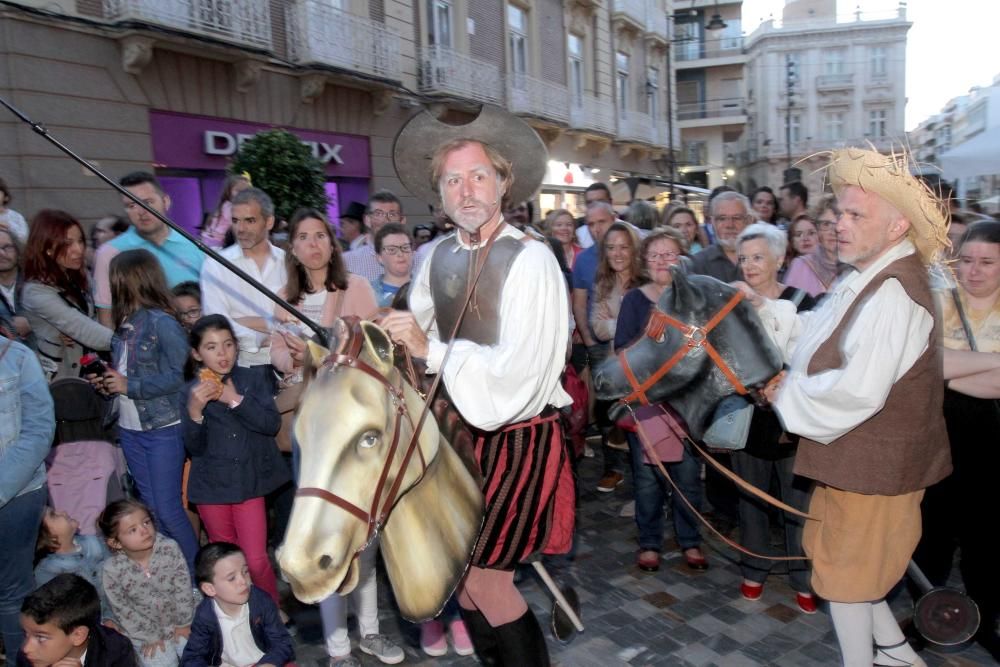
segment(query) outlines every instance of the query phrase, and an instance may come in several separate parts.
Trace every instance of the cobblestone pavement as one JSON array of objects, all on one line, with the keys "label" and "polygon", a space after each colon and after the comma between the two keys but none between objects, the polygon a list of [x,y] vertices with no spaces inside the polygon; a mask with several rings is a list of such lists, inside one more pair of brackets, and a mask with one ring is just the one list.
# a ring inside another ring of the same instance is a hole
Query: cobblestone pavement
[{"label": "cobblestone pavement", "polygon": [[[576,667],[688,665],[731,667],[760,665],[801,666],[840,664],[833,628],[825,609],[811,616],[800,613],[784,577],[773,573],[768,581],[761,601],[745,601],[737,592],[741,579],[734,554],[718,541],[708,540],[706,553],[712,567],[701,573],[688,570],[670,537],[671,523],[667,520],[668,539],[659,573],[645,573],[635,567],[636,533],[633,519],[618,516],[623,506],[632,497],[628,482],[610,495],[595,491],[600,459],[585,459],[580,466],[581,485],[576,552],[572,558],[547,561],[548,571],[560,585],[573,585],[580,596],[585,631],[564,645],[553,639],[546,629],[553,664]],[[380,576],[381,630],[405,648],[407,665],[477,665],[475,657],[429,658],[420,651],[418,629],[398,619],[387,580]],[[297,649],[299,665],[326,664],[318,613],[314,607],[300,607],[292,612],[299,626]],[[929,648],[920,653],[930,666],[996,665],[985,651],[976,645],[952,652]],[[551,600],[540,581],[528,567],[518,584],[544,627],[549,623]],[[904,589],[891,602],[898,619],[909,617],[913,601]],[[365,666],[381,664],[355,649],[355,654]],[[352,636],[357,640],[352,618]]]}]

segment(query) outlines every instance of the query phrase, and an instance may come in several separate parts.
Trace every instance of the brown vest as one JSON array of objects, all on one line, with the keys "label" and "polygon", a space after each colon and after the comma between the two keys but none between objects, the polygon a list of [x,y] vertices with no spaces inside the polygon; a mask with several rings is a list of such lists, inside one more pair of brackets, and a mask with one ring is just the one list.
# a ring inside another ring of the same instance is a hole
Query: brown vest
[{"label": "brown vest", "polygon": [[[458,338],[471,341],[481,345],[492,345],[498,341],[500,328],[499,314],[503,289],[512,264],[525,246],[524,242],[509,236],[503,236],[493,241],[475,291],[457,334]],[[479,253],[487,252],[485,248],[471,249],[461,246],[454,234],[439,243],[433,252],[431,259],[430,289],[434,307],[438,333],[442,341],[447,343],[465,303],[468,286],[474,279],[475,259]]]},{"label": "brown vest", "polygon": [[896,278],[911,299],[934,316],[934,326],[929,336],[927,349],[914,364],[892,387],[882,409],[844,435],[826,445],[804,438],[800,440],[794,468],[795,473],[843,490],[864,494],[899,495],[923,489],[941,480],[951,472],[950,452],[942,408],[944,386],[939,341],[939,324],[928,282],[927,272],[917,255],[913,254],[894,262],[877,274],[855,299],[830,337],[821,344],[811,359],[807,369],[809,375],[843,366],[842,346],[856,313],[887,279]]}]

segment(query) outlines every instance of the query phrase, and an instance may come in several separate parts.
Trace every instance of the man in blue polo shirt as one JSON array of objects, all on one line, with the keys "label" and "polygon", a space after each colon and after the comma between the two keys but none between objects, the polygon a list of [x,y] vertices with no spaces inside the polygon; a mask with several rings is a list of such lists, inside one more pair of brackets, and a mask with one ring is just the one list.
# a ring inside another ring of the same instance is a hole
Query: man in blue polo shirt
[{"label": "man in blue polo shirt", "polygon": [[[168,287],[172,287],[182,282],[199,280],[204,254],[191,242],[127,197],[123,197],[123,205],[132,224],[129,230],[114,239],[103,244],[96,252],[94,263],[94,299],[100,322],[111,329],[117,324],[111,321],[111,294],[109,278],[109,266],[113,257],[126,250],[141,248],[148,250],[157,258],[165,274]],[[170,207],[170,198],[163,190],[157,179],[150,172],[132,172],[119,180],[120,185],[155,210],[165,215]]]}]

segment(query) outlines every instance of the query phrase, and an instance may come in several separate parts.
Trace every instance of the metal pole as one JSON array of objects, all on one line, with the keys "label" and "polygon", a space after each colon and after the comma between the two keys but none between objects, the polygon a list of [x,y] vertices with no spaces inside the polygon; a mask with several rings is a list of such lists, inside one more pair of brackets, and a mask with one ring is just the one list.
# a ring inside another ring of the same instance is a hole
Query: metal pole
[{"label": "metal pole", "polygon": [[675,197],[675,185],[676,163],[674,151],[674,121],[673,88],[672,83],[673,79],[672,62],[671,56],[673,40],[672,40],[670,7],[668,6],[666,17],[667,41],[666,50],[667,98],[668,150],[669,172],[669,190],[671,203]]},{"label": "metal pole", "polygon": [[786,170],[790,170],[792,166],[791,141],[791,116],[792,106],[793,84],[794,77],[793,70],[793,63],[790,55],[786,55],[786,84],[787,102],[785,123],[786,145],[786,159],[787,161]]},{"label": "metal pole", "polygon": [[194,244],[202,252],[221,264],[279,306],[286,310],[314,332],[323,345],[328,345],[329,339],[327,331],[318,324],[303,314],[296,308],[250,276],[182,227],[151,207],[103,173],[96,167],[50,135],[44,126],[33,121],[0,95],[0,105],[5,107],[21,120],[30,126],[34,131],[125,197],[131,200],[172,229]]}]

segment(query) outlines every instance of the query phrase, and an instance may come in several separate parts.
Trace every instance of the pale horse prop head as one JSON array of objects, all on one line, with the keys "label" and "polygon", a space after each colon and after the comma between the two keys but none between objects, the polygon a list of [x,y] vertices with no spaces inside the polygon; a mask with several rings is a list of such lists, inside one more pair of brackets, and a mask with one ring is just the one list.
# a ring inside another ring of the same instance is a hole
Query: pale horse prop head
[{"label": "pale horse prop head", "polygon": [[293,430],[300,449],[298,487],[288,530],[277,560],[297,599],[313,604],[335,593],[346,596],[360,580],[357,555],[378,536],[395,597],[403,616],[417,622],[437,615],[462,579],[479,533],[483,515],[483,498],[478,483],[440,431],[431,413],[426,416],[414,449],[407,460],[406,451],[425,402],[394,365],[393,345],[383,330],[370,322],[347,324],[340,319],[333,328],[331,352],[310,342],[310,352],[316,372],[303,394]]}]

